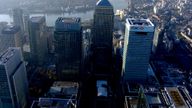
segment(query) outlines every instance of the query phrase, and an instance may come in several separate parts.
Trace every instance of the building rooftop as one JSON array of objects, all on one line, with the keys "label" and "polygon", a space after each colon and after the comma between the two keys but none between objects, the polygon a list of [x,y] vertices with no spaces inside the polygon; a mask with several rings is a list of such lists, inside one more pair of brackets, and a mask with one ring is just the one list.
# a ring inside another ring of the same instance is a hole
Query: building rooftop
[{"label": "building rooftop", "polygon": [[31,108],[76,108],[76,104],[75,106],[76,103],[76,100],[72,99],[67,99],[53,98],[39,98],[39,100],[38,101],[34,101],[31,106]]},{"label": "building rooftop", "polygon": [[69,98],[74,95],[76,96],[78,93],[79,88],[79,84],[76,82],[68,82],[56,81],[58,82],[54,82],[54,83],[50,89],[47,95],[51,97],[55,97],[53,98],[62,96],[68,98]]},{"label": "building rooftop", "polygon": [[97,6],[112,6],[110,2],[107,0],[99,0],[96,5]]},{"label": "building rooftop", "polygon": [[45,17],[43,16],[33,16],[35,17],[31,17],[30,20],[32,23],[40,23],[44,21],[45,21]]},{"label": "building rooftop", "polygon": [[[145,103],[148,107],[146,108],[153,108],[158,106],[158,108],[165,108],[166,106],[170,106],[174,108],[191,108],[192,106],[192,99],[189,94],[189,93],[185,87],[184,86],[170,87],[171,86],[162,88],[160,87],[152,87],[144,85],[137,84],[133,84],[127,83],[127,85],[125,85],[125,88],[127,87],[128,89],[128,93],[126,93],[127,90],[125,89],[125,108],[130,108],[128,107],[133,106],[137,107],[139,100],[139,99],[143,99]],[[143,95],[143,98],[139,97]],[[132,89],[134,90],[131,90]]]},{"label": "building rooftop", "polygon": [[81,27],[81,19],[79,18],[70,18],[60,17],[56,20],[55,25],[55,30],[58,31],[80,31]]},{"label": "building rooftop", "polygon": [[146,98],[149,105],[156,105],[154,104],[158,105],[163,104],[163,101],[160,95],[161,94],[155,93],[149,93],[144,95],[146,95]]},{"label": "building rooftop", "polygon": [[70,23],[80,23],[81,19],[79,18],[68,18],[64,17],[60,17],[55,21],[57,22]]},{"label": "building rooftop", "polygon": [[0,54],[0,65],[5,64],[12,56],[13,58],[14,52],[15,54],[15,49],[18,49],[16,48],[9,48],[9,49],[4,52],[5,53]]},{"label": "building rooftop", "polygon": [[128,23],[129,21],[130,25],[134,25],[147,26],[153,26],[153,25],[149,19],[136,19],[130,18],[129,20],[128,18]]},{"label": "building rooftop", "polygon": [[177,87],[166,87],[165,90],[166,90],[168,94],[171,99],[171,101],[176,108],[187,108],[188,107],[183,97],[178,90]]},{"label": "building rooftop", "polygon": [[20,27],[18,26],[12,25],[8,25],[10,26],[6,26],[2,31],[2,34],[14,34],[20,31]]},{"label": "building rooftop", "polygon": [[154,24],[148,19],[141,19],[127,18],[126,21],[126,26],[129,26],[130,27],[130,31],[141,32],[154,32]]},{"label": "building rooftop", "polygon": [[108,90],[107,87],[108,89],[108,85],[107,81],[103,80],[97,80],[97,96],[102,96],[107,97],[108,95]]},{"label": "building rooftop", "polygon": [[125,108],[129,108],[130,105],[131,107],[132,108],[137,108],[138,107],[138,103],[139,99],[138,97],[129,96],[131,97],[127,96],[125,98]]}]

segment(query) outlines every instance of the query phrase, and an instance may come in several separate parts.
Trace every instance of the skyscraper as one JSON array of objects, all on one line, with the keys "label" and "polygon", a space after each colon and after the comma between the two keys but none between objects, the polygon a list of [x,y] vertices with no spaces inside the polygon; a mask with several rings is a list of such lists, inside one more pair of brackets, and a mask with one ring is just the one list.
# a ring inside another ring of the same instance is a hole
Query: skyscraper
[{"label": "skyscraper", "polygon": [[114,19],[114,14],[113,7],[109,1],[107,0],[99,0],[96,5],[94,14],[93,31],[93,40],[92,38],[93,43],[93,47],[108,47],[112,52],[112,43],[113,35]]},{"label": "skyscraper", "polygon": [[30,17],[29,14],[25,14],[23,17],[24,21],[24,29],[25,33],[27,33],[28,35],[29,31],[28,33],[29,28],[28,30],[29,25],[28,25]]},{"label": "skyscraper", "polygon": [[126,22],[126,26],[124,43],[123,62],[122,74],[125,80],[130,81],[138,82],[142,82],[146,81],[148,73],[149,61],[151,51],[152,47],[152,43],[154,32],[154,26],[149,19],[127,19]]},{"label": "skyscraper", "polygon": [[19,26],[17,26],[11,25],[13,26],[8,26],[3,29],[2,31],[2,35],[0,37],[0,53],[6,50],[10,47],[20,47],[22,50],[22,41],[21,30]]},{"label": "skyscraper", "polygon": [[32,62],[33,63],[37,65],[41,65],[45,62],[47,53],[48,52],[47,45],[47,38],[45,34],[45,17],[41,16],[36,16],[38,17],[34,17],[30,18],[29,25],[29,34],[30,46],[30,50],[31,54],[30,54]]},{"label": "skyscraper", "polygon": [[25,32],[24,31],[24,25],[23,14],[23,10],[19,8],[15,8],[14,10],[13,8],[13,21],[14,25],[19,26],[21,29],[21,33]]},{"label": "skyscraper", "polygon": [[82,31],[81,22],[80,18],[64,18],[60,17],[56,20],[55,24],[54,39],[55,52],[56,58],[56,63],[57,73],[60,80],[67,78],[72,77],[79,74],[80,70],[81,59],[82,51]]},{"label": "skyscraper", "polygon": [[92,52],[93,52],[92,56],[93,72],[96,76],[105,75],[113,75],[111,74],[112,60],[112,51],[113,47],[112,45],[114,22],[114,14],[113,7],[109,1],[107,0],[99,0],[96,5],[95,8],[93,26],[92,31],[93,35],[92,40]]},{"label": "skyscraper", "polygon": [[27,79],[26,70],[23,59],[21,51],[19,48],[10,48],[0,55],[0,108],[22,108],[26,107],[27,100],[28,84]]}]

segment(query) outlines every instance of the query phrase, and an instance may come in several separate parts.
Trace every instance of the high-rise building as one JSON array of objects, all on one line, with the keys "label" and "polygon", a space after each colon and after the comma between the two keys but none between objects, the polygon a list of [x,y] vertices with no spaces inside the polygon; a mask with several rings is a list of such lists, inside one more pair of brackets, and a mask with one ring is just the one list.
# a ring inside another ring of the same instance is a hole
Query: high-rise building
[{"label": "high-rise building", "polygon": [[8,22],[0,22],[0,34],[1,36],[1,32],[8,24]]},{"label": "high-rise building", "polygon": [[30,18],[29,14],[25,14],[23,17],[24,21],[24,29],[25,33],[29,34],[28,33],[28,29],[29,25],[28,25]]},{"label": "high-rise building", "polygon": [[65,79],[78,75],[80,71],[81,60],[82,50],[82,31],[81,22],[80,18],[64,18],[60,17],[56,20],[55,24],[54,39],[55,53],[56,59],[56,63],[57,73],[60,80]]},{"label": "high-rise building", "polygon": [[124,43],[123,62],[122,74],[125,80],[128,81],[138,82],[142,82],[146,81],[148,73],[149,61],[150,56],[152,47],[152,43],[154,32],[154,26],[149,19],[127,19],[126,22],[126,26]]},{"label": "high-rise building", "polygon": [[108,47],[112,52],[112,43],[113,35],[114,19],[114,14],[113,7],[109,1],[107,0],[99,0],[96,5],[94,14],[93,31],[93,37],[92,41],[93,43],[93,47]]},{"label": "high-rise building", "polygon": [[29,21],[29,33],[30,49],[30,53],[31,53],[30,55],[32,63],[36,64],[37,65],[42,65],[46,60],[47,55],[46,57],[48,51],[47,46],[47,38],[45,34],[45,17],[41,16],[36,16],[38,17],[31,17]]},{"label": "high-rise building", "polygon": [[134,3],[133,5],[132,0],[128,0],[128,9],[130,13],[132,11],[134,6],[133,7]]},{"label": "high-rise building", "polygon": [[14,10],[13,8],[13,21],[14,25],[19,26],[21,29],[22,34],[24,31],[24,25],[23,14],[23,10],[19,8],[15,8]]},{"label": "high-rise building", "polygon": [[113,75],[111,74],[112,60],[112,51],[113,47],[112,45],[113,37],[114,19],[114,14],[113,7],[109,1],[107,0],[99,0],[96,4],[95,8],[93,25],[92,32],[93,33],[92,42],[91,48],[93,53],[92,56],[93,72],[96,76],[100,76]]},{"label": "high-rise building", "polygon": [[28,84],[27,79],[26,70],[22,55],[20,48],[10,48],[0,55],[0,108],[22,108],[26,107],[27,102]]},{"label": "high-rise building", "polygon": [[0,37],[0,53],[6,50],[10,47],[20,47],[22,51],[22,40],[21,31],[19,26],[9,26],[5,27],[2,31],[2,35]]}]

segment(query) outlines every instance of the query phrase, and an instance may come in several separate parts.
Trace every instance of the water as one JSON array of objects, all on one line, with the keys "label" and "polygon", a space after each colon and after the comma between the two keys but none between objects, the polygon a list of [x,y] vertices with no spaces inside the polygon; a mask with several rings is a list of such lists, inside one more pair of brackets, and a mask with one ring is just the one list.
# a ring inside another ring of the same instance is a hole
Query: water
[{"label": "water", "polygon": [[13,20],[11,16],[7,14],[0,14],[0,22],[8,22],[10,24]]},{"label": "water", "polygon": [[[56,14],[50,13],[35,14],[31,14],[30,17],[35,16],[45,16],[46,18],[46,22],[47,26],[54,26],[54,24],[57,18],[60,17],[80,17],[82,20],[83,21],[91,19],[93,19],[93,11],[94,13],[93,9],[92,11],[77,13],[59,13],[61,14],[55,13]],[[112,4],[114,6],[114,10],[121,9],[123,9],[127,7],[127,0],[109,0]],[[13,19],[12,16],[11,16],[7,14],[0,14],[0,22],[4,21],[9,23],[9,25],[12,21],[13,23]]]}]

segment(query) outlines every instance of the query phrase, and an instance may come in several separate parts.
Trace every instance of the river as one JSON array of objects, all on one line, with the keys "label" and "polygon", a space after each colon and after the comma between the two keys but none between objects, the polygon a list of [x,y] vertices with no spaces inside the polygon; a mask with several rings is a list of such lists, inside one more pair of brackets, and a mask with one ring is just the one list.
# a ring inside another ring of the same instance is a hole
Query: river
[{"label": "river", "polygon": [[[83,21],[91,19],[93,19],[93,15],[94,11],[92,11],[94,10],[85,12],[77,13],[53,13],[55,14],[51,13],[30,14],[30,17],[35,16],[45,16],[46,20],[47,27],[48,26],[54,26],[54,24],[57,18],[60,17],[80,17],[82,20]],[[116,11],[118,9],[123,9],[127,7],[127,0],[109,0],[112,4],[114,7],[114,11]],[[11,15],[7,14],[0,14],[0,22],[8,22],[9,24],[14,21],[13,20],[13,19]]]}]

